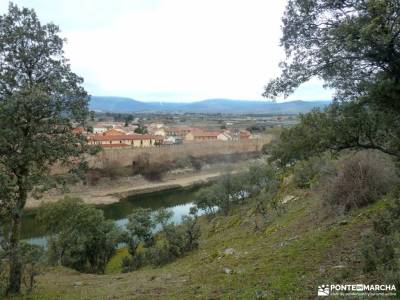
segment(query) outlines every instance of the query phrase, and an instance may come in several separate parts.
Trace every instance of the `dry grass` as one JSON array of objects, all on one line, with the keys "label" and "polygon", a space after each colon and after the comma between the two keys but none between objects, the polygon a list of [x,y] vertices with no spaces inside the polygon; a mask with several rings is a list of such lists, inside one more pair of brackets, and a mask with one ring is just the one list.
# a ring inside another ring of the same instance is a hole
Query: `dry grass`
[{"label": "dry grass", "polygon": [[349,211],[351,209],[362,207],[374,202],[393,189],[399,181],[393,164],[384,156],[375,152],[367,151],[357,153],[353,156],[343,158],[341,162],[342,165],[337,174],[331,178],[326,185],[323,197],[326,205],[340,213]]},{"label": "dry grass", "polygon": [[[370,216],[382,207],[380,202],[349,215],[346,223],[334,217],[325,218],[317,213],[320,199],[306,196],[288,203],[284,214],[274,217],[264,230],[254,232],[254,221],[251,213],[254,203],[235,208],[229,217],[218,216],[210,222],[202,218],[202,234],[199,250],[191,252],[186,256],[161,268],[147,267],[131,273],[118,274],[118,262],[121,257],[116,256],[108,270],[114,274],[102,275],[93,275],[83,274],[65,269],[53,269],[38,277],[38,286],[31,299],[259,299],[311,299],[315,298],[318,285],[323,283],[358,282],[359,278],[357,256],[357,249],[361,233],[370,226]],[[234,248],[234,255],[224,254],[225,248]],[[231,270],[231,274],[224,273],[224,268]],[[337,270],[336,265],[345,265]],[[119,255],[125,255],[122,250]]]},{"label": "dry grass", "polygon": [[268,143],[270,140],[260,140],[253,140],[236,142],[211,142],[187,144],[172,146],[165,146],[150,148],[130,148],[110,149],[106,149],[100,153],[95,157],[89,157],[88,160],[90,167],[97,168],[102,168],[105,161],[111,161],[118,162],[123,166],[129,166],[143,154],[147,154],[150,162],[155,162],[160,163],[175,160],[182,157],[192,156],[196,157],[217,154],[225,154],[242,153],[260,151],[263,144]]}]

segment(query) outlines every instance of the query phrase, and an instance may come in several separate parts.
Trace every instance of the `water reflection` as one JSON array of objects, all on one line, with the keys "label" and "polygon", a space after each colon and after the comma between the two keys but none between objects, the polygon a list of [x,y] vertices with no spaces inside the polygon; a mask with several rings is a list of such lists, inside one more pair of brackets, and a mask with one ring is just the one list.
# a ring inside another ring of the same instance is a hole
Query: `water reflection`
[{"label": "water reflection", "polygon": [[[102,209],[106,218],[114,220],[118,226],[125,226],[127,223],[127,216],[132,213],[134,209],[141,208],[150,208],[153,212],[161,208],[167,208],[173,212],[172,221],[176,223],[180,222],[182,216],[189,214],[190,209],[193,205],[194,196],[200,187],[194,187],[189,189],[174,189],[141,195],[130,196],[116,203],[98,206],[99,209]],[[28,240],[31,244],[46,245],[45,231],[36,218],[36,211],[31,211],[24,215],[22,230],[22,238]]]}]

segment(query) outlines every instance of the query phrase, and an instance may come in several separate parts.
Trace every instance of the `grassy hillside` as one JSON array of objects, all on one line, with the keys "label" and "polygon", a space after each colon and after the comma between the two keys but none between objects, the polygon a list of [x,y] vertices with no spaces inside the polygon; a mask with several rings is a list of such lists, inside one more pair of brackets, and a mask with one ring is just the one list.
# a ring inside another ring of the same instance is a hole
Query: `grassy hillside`
[{"label": "grassy hillside", "polygon": [[32,299],[214,299],[306,299],[316,297],[318,284],[349,282],[360,282],[367,283],[374,278],[363,278],[360,271],[360,260],[357,251],[361,234],[371,226],[371,218],[385,206],[385,199],[363,209],[355,210],[345,217],[328,216],[321,207],[319,197],[309,192],[293,190],[289,194],[295,198],[286,204],[282,213],[273,217],[263,230],[254,231],[253,199],[243,206],[236,207],[229,217],[218,216],[210,221],[202,217],[202,235],[199,249],[176,261],[161,268],[145,268],[131,273],[123,274],[119,273],[119,265],[125,250],[121,250],[109,263],[106,275],[89,275],[63,268],[55,268],[38,277],[38,285],[32,295]]}]

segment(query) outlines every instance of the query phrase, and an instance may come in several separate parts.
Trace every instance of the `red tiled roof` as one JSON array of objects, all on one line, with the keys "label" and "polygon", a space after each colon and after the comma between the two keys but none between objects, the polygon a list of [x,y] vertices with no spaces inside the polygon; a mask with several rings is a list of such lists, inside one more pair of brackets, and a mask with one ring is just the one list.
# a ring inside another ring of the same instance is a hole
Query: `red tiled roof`
[{"label": "red tiled roof", "polygon": [[114,129],[110,129],[104,132],[103,134],[106,135],[121,135],[125,134],[124,130],[120,129],[112,128]]},{"label": "red tiled roof", "polygon": [[73,129],[72,130],[73,133],[80,134],[84,132],[84,128],[80,127],[77,127]]},{"label": "red tiled roof", "polygon": [[134,134],[136,135],[110,135],[106,136],[100,135],[91,135],[89,138],[89,140],[98,141],[106,141],[125,140],[148,140],[153,139],[158,140],[162,140],[163,138],[159,136],[149,135],[139,135]]}]

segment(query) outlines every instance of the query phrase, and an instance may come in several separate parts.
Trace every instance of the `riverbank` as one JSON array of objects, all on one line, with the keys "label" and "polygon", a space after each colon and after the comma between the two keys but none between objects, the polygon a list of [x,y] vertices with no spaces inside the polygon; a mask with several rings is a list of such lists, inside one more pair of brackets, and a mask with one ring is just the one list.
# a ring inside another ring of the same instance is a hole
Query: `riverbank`
[{"label": "riverbank", "polygon": [[245,161],[233,164],[223,164],[210,166],[201,171],[197,171],[189,169],[179,170],[168,173],[162,181],[151,182],[145,179],[141,176],[135,176],[120,178],[112,180],[110,179],[104,180],[98,184],[93,186],[85,185],[78,185],[70,187],[69,193],[62,193],[58,191],[52,191],[44,195],[44,197],[38,200],[33,198],[29,198],[26,205],[26,209],[33,209],[39,207],[44,202],[54,202],[66,196],[73,197],[78,197],[88,204],[105,205],[118,202],[123,198],[130,196],[155,192],[177,188],[184,188],[199,184],[204,184],[219,177],[226,171],[237,172],[246,169],[251,161]]},{"label": "riverbank", "polygon": [[[343,220],[342,216],[327,217],[321,210],[321,199],[310,192],[290,189],[290,194],[285,193],[281,197],[296,196],[295,200],[286,202],[283,213],[270,215],[270,220],[262,230],[254,230],[254,208],[258,199],[250,199],[242,205],[233,207],[229,216],[217,215],[211,220],[205,217],[199,217],[201,232],[198,249],[173,262],[161,267],[145,267],[130,273],[121,273],[121,261],[128,251],[120,249],[107,266],[106,275],[85,274],[66,268],[48,268],[36,278],[37,284],[31,295],[23,295],[12,299],[35,299],[39,300],[62,299],[245,299],[315,299],[318,286],[323,282],[337,282],[341,277],[350,282],[361,282],[366,279],[359,274],[360,264],[358,253],[362,234],[371,227],[371,219],[385,206],[382,201],[351,213]],[[380,282],[380,278],[372,277],[369,282]]]}]

